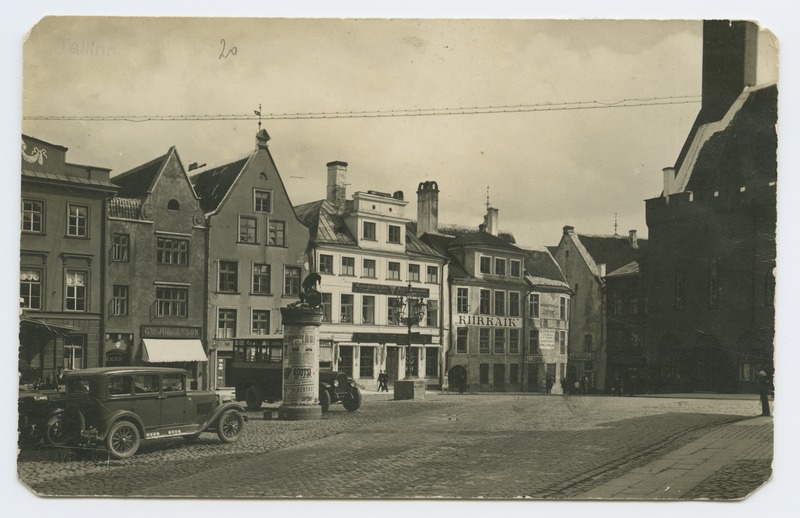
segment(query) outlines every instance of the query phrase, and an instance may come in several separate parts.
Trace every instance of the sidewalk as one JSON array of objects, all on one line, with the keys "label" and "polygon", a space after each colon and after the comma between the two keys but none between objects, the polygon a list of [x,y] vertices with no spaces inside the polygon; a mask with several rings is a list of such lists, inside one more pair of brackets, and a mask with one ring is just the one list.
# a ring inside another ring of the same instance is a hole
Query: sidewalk
[{"label": "sidewalk", "polygon": [[[704,499],[742,499],[770,479],[773,454],[773,418],[759,416],[721,426],[698,439],[624,475],[574,497],[578,499],[661,500]],[[742,472],[751,475],[741,479]],[[737,473],[739,477],[730,477]]]}]

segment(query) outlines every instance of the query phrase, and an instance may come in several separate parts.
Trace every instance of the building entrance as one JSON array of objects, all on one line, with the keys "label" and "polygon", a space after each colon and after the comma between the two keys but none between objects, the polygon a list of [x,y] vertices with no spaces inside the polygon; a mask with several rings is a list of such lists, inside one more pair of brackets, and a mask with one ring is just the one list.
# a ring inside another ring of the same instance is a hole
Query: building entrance
[{"label": "building entrance", "polygon": [[493,373],[493,390],[499,392],[505,391],[505,364],[494,364]]},{"label": "building entrance", "polygon": [[391,384],[398,379],[399,353],[399,348],[395,346],[387,346],[386,371],[388,379],[387,383]]}]

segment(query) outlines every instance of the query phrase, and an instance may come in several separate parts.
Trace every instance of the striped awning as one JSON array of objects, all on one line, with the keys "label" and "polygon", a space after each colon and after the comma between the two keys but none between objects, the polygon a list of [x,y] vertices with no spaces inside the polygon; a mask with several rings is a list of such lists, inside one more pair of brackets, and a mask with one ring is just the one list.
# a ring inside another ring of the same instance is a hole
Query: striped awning
[{"label": "striped awning", "polygon": [[203,362],[208,361],[201,341],[197,339],[186,339],[182,340],[174,339],[143,339],[143,345],[142,360],[149,363],[195,362]]}]

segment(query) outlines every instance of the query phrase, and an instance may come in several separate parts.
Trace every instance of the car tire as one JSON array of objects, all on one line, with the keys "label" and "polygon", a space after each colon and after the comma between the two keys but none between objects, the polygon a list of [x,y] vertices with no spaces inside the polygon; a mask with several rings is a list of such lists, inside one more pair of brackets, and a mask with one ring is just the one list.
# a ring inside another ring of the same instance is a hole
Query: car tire
[{"label": "car tire", "polygon": [[123,459],[128,458],[134,455],[138,449],[141,441],[138,429],[132,422],[124,421],[118,421],[112,425],[106,437],[105,444],[107,450],[112,457],[116,459]]},{"label": "car tire", "polygon": [[346,410],[350,412],[354,412],[360,408],[362,399],[359,389],[353,388],[351,391],[351,397],[343,401],[343,405]]},{"label": "car tire", "polygon": [[219,419],[217,428],[219,439],[226,443],[232,443],[238,441],[244,428],[244,419],[241,413],[236,410],[231,409],[222,413]]},{"label": "car tire", "polygon": [[245,399],[246,405],[248,410],[252,411],[256,411],[260,409],[262,405],[262,396],[260,392],[256,386],[251,386],[246,389],[245,395]]},{"label": "car tire", "polygon": [[331,398],[329,393],[325,387],[320,387],[319,394],[319,403],[321,407],[321,412],[325,413],[329,411],[331,403]]},{"label": "car tire", "polygon": [[45,444],[56,446],[64,446],[67,442],[67,438],[65,434],[63,421],[61,415],[52,415],[46,422],[43,435]]}]

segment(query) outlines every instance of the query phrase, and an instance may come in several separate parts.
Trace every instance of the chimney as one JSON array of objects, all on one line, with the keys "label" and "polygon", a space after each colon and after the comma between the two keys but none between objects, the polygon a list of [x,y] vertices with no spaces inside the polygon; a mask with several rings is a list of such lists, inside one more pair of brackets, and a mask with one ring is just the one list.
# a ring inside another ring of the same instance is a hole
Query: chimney
[{"label": "chimney", "polygon": [[629,241],[631,248],[636,249],[638,249],[637,231],[634,229],[630,230],[629,231]]},{"label": "chimney", "polygon": [[417,192],[418,197],[417,204],[417,229],[416,234],[418,237],[426,233],[438,233],[438,196],[439,192],[437,183],[434,181],[426,181],[419,184]]},{"label": "chimney", "polygon": [[268,146],[268,142],[270,139],[270,137],[265,129],[261,129],[256,136],[256,149],[266,149]]},{"label": "chimney", "polygon": [[675,179],[676,171],[674,167],[666,167],[662,169],[663,175],[663,196],[667,197],[672,194],[674,194],[674,183]]},{"label": "chimney", "polygon": [[499,215],[498,217],[499,210],[495,208],[489,207],[487,209],[487,214],[485,219],[486,231],[492,235],[497,236],[499,232],[498,230],[499,226]]},{"label": "chimney", "polygon": [[344,204],[346,197],[346,186],[345,179],[348,163],[340,161],[334,161],[326,164],[327,168],[327,182],[326,199],[335,206],[339,207]]},{"label": "chimney", "polygon": [[599,264],[598,265],[598,276],[601,277],[605,277],[606,275],[606,263],[601,263]]},{"label": "chimney", "polygon": [[567,225],[563,227],[563,234],[565,235],[574,233],[574,226]]}]

